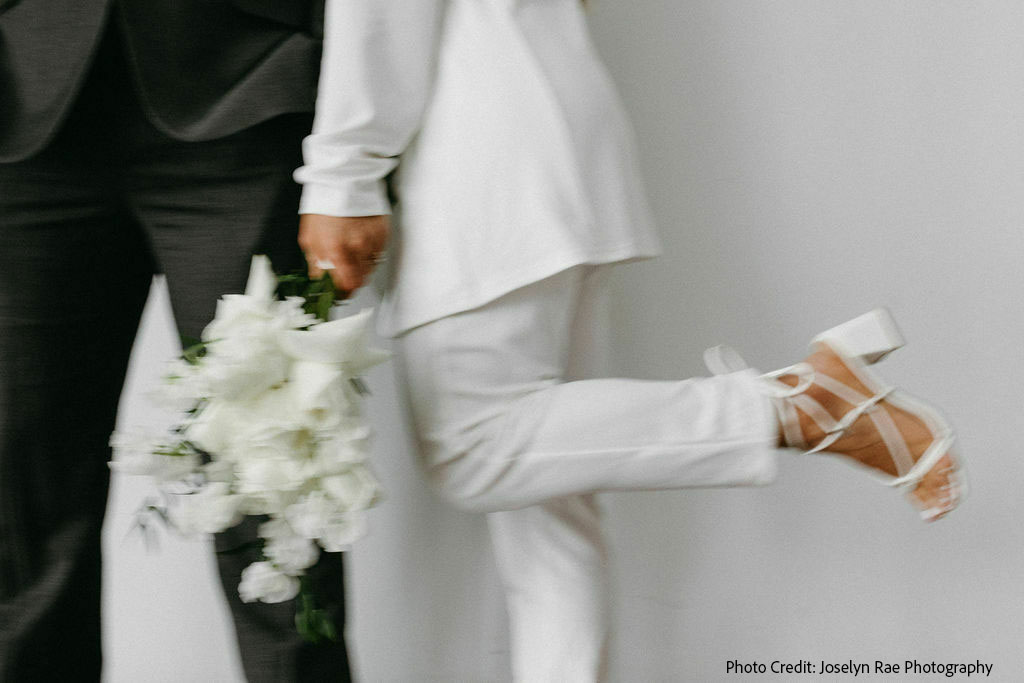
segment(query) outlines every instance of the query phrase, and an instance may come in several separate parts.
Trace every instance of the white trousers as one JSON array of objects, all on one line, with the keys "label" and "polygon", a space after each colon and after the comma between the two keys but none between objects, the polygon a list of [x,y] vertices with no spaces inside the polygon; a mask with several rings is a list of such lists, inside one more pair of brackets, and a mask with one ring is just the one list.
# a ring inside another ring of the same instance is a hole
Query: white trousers
[{"label": "white trousers", "polygon": [[463,509],[486,512],[509,610],[513,675],[516,681],[572,683],[603,680],[608,627],[607,596],[607,556],[594,492],[769,484],[775,478],[778,426],[768,400],[758,391],[754,371],[680,381],[592,379],[604,364],[609,330],[606,266],[579,266],[519,289],[481,307],[443,318],[414,329],[396,341],[396,360],[408,398],[420,455],[428,478],[441,495]]}]

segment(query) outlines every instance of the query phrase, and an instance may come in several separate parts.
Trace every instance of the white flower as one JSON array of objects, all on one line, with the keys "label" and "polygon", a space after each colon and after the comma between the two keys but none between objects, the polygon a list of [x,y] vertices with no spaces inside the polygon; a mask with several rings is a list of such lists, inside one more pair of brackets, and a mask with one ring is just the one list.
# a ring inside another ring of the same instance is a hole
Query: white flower
[{"label": "white flower", "polygon": [[181,496],[181,507],[173,512],[173,520],[177,528],[184,533],[215,533],[220,532],[239,523],[243,516],[240,508],[244,497],[229,492],[229,484],[221,482],[213,482],[203,486],[197,493]]},{"label": "white flower", "polygon": [[307,465],[310,477],[323,479],[335,475],[345,473],[355,465],[360,465],[367,460],[370,448],[370,427],[362,420],[344,420],[336,429],[334,434],[315,433],[315,449]]},{"label": "white flower", "polygon": [[366,524],[365,515],[361,512],[351,512],[334,516],[325,529],[319,541],[322,547],[329,552],[339,552],[348,550],[354,542],[366,534]]},{"label": "white flower", "polygon": [[281,571],[290,575],[298,575],[318,561],[320,552],[319,547],[310,540],[296,534],[285,520],[273,520],[260,525],[259,534],[266,541],[263,548],[264,555]]},{"label": "white flower", "polygon": [[[217,302],[214,318],[201,333],[202,340],[208,344],[213,345],[219,340],[257,335],[274,329],[273,322],[274,302],[272,298],[264,298],[243,294],[229,294],[221,297]],[[205,355],[202,360],[206,360]]]},{"label": "white flower", "polygon": [[217,458],[229,458],[234,425],[240,416],[237,404],[222,400],[214,399],[205,404],[200,412],[188,425],[184,436],[197,447]]},{"label": "white flower", "polygon": [[257,254],[252,257],[245,291],[246,295],[261,299],[272,300],[277,287],[277,279],[269,259],[266,255]]},{"label": "white flower", "polygon": [[317,317],[302,310],[306,301],[301,297],[289,297],[283,301],[275,300],[277,279],[266,256],[258,255],[253,257],[245,293],[224,295],[218,301],[214,319],[203,332],[202,339],[208,342],[220,339],[251,336],[273,331],[304,328],[317,322]]},{"label": "white flower", "polygon": [[292,459],[281,457],[257,457],[242,459],[236,466],[237,479],[239,492],[243,494],[258,494],[269,492],[293,491],[301,488],[307,479],[307,473],[303,463]]},{"label": "white flower", "polygon": [[[116,433],[111,442],[119,456],[110,466],[119,471],[153,475],[161,484],[186,479],[193,493],[181,496],[171,509],[172,521],[183,532],[216,533],[236,524],[246,515],[269,515],[271,520],[261,525],[265,559],[244,569],[238,591],[244,601],[279,602],[292,599],[301,588],[296,577],[318,561],[322,548],[331,552],[344,550],[365,533],[366,520],[362,512],[380,498],[379,484],[365,464],[369,451],[371,432],[363,413],[363,398],[351,380],[388,357],[388,352],[368,347],[370,310],[324,324],[305,312],[303,297],[275,300],[277,280],[266,257],[254,256],[245,293],[221,297],[214,319],[204,331],[205,353],[193,364],[178,360],[164,378],[163,395],[186,415],[174,434],[159,436]],[[210,456],[204,464],[193,451]]]},{"label": "white flower", "polygon": [[358,464],[349,467],[345,472],[321,479],[321,485],[329,496],[339,503],[342,508],[348,511],[365,509],[373,505],[380,495],[380,489],[377,481],[364,465]]},{"label": "white flower", "polygon": [[149,398],[165,409],[177,412],[185,412],[191,409],[202,399],[205,392],[200,380],[198,367],[179,359],[169,364],[160,384],[149,394]]},{"label": "white flower", "polygon": [[282,329],[301,329],[316,324],[319,320],[315,315],[305,312],[304,307],[306,302],[304,297],[287,297],[285,300],[276,302],[274,310],[275,327]]},{"label": "white flower", "polygon": [[234,478],[233,464],[231,462],[219,460],[214,460],[202,465],[200,469],[204,476],[207,482],[221,482],[230,484]]},{"label": "white flower", "polygon": [[332,517],[338,513],[337,505],[320,491],[313,491],[288,507],[284,512],[285,519],[294,531],[301,536],[310,539],[316,539],[320,537],[330,522]]},{"label": "white flower", "polygon": [[262,561],[251,564],[242,571],[240,583],[238,589],[239,595],[243,602],[253,602],[258,600],[263,602],[272,603],[282,602],[293,599],[299,593],[300,583],[297,578],[289,576],[275,568],[270,561]]},{"label": "white flower", "polygon": [[244,501],[241,508],[242,512],[247,515],[268,515],[275,516],[282,515],[287,508],[298,500],[299,493],[295,491],[263,491],[244,494]]},{"label": "white flower", "polygon": [[358,314],[319,324],[308,330],[292,330],[279,333],[279,341],[283,350],[294,359],[323,364],[338,365],[350,376],[357,376],[367,369],[387,360],[390,356],[388,352],[368,346],[369,331],[368,326],[373,309],[365,309]]},{"label": "white flower", "polygon": [[224,337],[208,343],[207,353],[201,360],[196,380],[202,383],[204,393],[210,396],[236,400],[242,400],[255,397],[275,386],[282,384],[287,378],[291,361],[278,347],[270,330],[252,330],[245,333]]},{"label": "white flower", "polygon": [[178,481],[185,478],[199,467],[198,458],[193,455],[165,455],[161,453],[174,450],[167,442],[170,435],[164,434],[158,435],[153,432],[140,431],[117,431],[110,436],[110,444],[114,452],[114,459],[109,464],[112,471],[128,475],[144,475],[153,477],[158,482]]},{"label": "white flower", "polygon": [[267,541],[296,536],[295,532],[285,520],[281,519],[272,519],[259,525],[257,532],[259,536]]},{"label": "white flower", "polygon": [[313,491],[298,502],[288,507],[284,513],[290,527],[298,534],[308,539],[316,539],[327,552],[337,552],[346,550],[365,533],[365,518],[359,511],[347,511],[336,502],[320,491]]},{"label": "white flower", "polygon": [[346,390],[349,380],[338,366],[302,361],[292,362],[285,388],[292,408],[304,414],[304,421],[316,430],[330,430],[336,427],[345,415],[352,410],[351,394]]},{"label": "white flower", "polygon": [[250,400],[240,401],[211,399],[187,429],[186,437],[200,448],[217,458],[235,460],[252,457],[251,453],[255,451],[277,450],[281,455],[311,455],[312,442],[309,428],[313,419],[298,407],[283,388],[266,391]]},{"label": "white flower", "polygon": [[310,477],[322,479],[345,472],[355,464],[361,464],[365,459],[365,453],[359,449],[350,448],[345,444],[344,450],[337,448],[320,445],[316,453],[307,464],[307,470]]},{"label": "white flower", "polygon": [[232,399],[251,398],[285,380],[291,360],[278,345],[277,334],[310,324],[316,320],[301,310],[302,299],[294,298],[281,302],[274,299],[277,280],[265,256],[255,256],[252,261],[246,294],[224,295],[218,302],[214,319],[201,334],[206,344],[206,353],[200,361],[197,376],[209,395]]},{"label": "white flower", "polygon": [[305,416],[300,413],[292,414],[288,407],[282,407],[276,415],[264,406],[256,405],[250,410],[245,411],[244,421],[239,427],[235,447],[244,450],[244,459],[275,458],[306,460],[312,457],[314,445],[313,433],[303,421]]}]

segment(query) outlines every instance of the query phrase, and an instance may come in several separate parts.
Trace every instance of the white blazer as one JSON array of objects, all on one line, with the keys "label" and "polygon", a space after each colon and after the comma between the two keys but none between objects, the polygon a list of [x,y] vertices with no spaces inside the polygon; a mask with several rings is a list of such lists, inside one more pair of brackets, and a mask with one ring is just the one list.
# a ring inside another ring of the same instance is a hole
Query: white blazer
[{"label": "white blazer", "polygon": [[[637,170],[632,133],[617,94],[591,42],[580,0],[328,0],[324,54],[314,130],[304,143],[304,164],[295,175],[304,186],[299,212],[351,217],[395,212],[395,238],[379,321],[380,332],[392,336],[441,317],[479,306],[517,288],[579,264],[612,262],[654,256],[660,249]],[[397,202],[391,207],[383,179],[397,167],[393,187]]]}]

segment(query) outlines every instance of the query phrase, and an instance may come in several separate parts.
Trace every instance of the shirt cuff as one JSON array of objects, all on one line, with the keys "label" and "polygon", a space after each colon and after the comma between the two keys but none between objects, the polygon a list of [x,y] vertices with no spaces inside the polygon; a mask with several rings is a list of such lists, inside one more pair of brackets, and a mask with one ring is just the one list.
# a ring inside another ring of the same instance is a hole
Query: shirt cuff
[{"label": "shirt cuff", "polygon": [[385,215],[391,214],[391,207],[387,197],[386,185],[384,181],[369,181],[351,184],[347,187],[321,184],[304,184],[299,205],[299,214],[318,214],[341,217],[351,217]]}]

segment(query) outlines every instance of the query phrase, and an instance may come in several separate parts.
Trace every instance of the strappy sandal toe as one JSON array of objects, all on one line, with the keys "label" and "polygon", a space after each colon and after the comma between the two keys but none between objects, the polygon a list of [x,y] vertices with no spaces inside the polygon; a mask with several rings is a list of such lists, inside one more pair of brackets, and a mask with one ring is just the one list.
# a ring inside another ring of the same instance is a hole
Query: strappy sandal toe
[{"label": "strappy sandal toe", "polygon": [[[785,446],[802,450],[808,454],[826,452],[848,457],[865,466],[884,483],[914,494],[923,520],[934,521],[947,514],[959,504],[966,494],[966,482],[962,465],[950,450],[955,438],[952,429],[935,408],[887,384],[869,367],[905,343],[890,313],[884,309],[877,309],[820,334],[812,340],[812,351],[822,354],[819,363],[838,362],[858,387],[852,387],[806,361],[762,376],[763,385],[775,404]],[[710,370],[718,375],[747,367],[735,352],[727,347],[716,347],[705,352],[705,360]],[[869,462],[852,454],[865,448],[864,438],[876,445],[880,438],[887,452],[887,460]],[[925,501],[928,487],[919,494],[917,489],[934,474],[947,482]],[[808,393],[815,394],[834,409],[832,413]],[[907,441],[912,431],[913,446]],[[825,357],[829,352],[835,357],[830,360]]]}]

